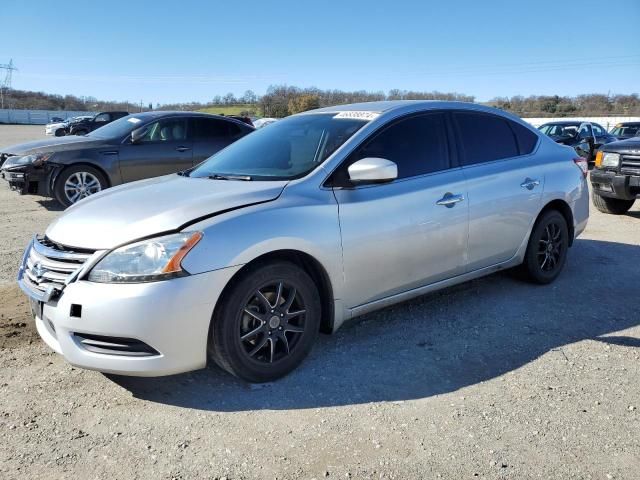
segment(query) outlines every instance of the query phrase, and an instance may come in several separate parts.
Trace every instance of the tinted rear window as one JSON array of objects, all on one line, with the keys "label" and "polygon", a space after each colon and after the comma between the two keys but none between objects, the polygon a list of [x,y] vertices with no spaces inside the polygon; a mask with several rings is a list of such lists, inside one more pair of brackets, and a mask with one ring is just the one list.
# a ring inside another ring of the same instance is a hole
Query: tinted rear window
[{"label": "tinted rear window", "polygon": [[458,112],[453,115],[457,124],[463,153],[462,160],[463,165],[469,165],[518,156],[519,151],[514,132],[509,125],[507,120],[499,116],[481,113]]}]

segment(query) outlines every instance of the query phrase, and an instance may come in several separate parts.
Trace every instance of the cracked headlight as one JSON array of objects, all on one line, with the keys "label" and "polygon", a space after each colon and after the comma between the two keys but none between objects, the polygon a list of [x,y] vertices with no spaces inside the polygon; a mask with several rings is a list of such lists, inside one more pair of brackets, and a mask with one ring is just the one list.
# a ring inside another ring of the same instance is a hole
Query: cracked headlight
[{"label": "cracked headlight", "polygon": [[8,158],[3,165],[3,168],[8,168],[27,165],[31,164],[35,166],[40,166],[51,157],[54,153],[39,153],[37,154],[33,154],[21,156],[17,156],[19,155],[8,157]]},{"label": "cracked headlight", "polygon": [[182,268],[181,261],[192,248],[199,242],[203,235],[201,232],[185,232],[150,239],[123,246],[109,253],[93,267],[88,276],[88,281],[103,283],[137,283],[158,281],[188,275],[187,271]]}]

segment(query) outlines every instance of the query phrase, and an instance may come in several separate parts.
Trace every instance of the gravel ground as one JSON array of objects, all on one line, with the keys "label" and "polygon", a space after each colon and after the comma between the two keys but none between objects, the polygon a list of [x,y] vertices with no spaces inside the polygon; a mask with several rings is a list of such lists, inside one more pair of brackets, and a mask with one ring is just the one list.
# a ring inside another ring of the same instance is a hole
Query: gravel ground
[{"label": "gravel ground", "polygon": [[[155,379],[118,377],[72,368],[37,339],[25,298],[12,283],[22,249],[33,233],[42,231],[59,212],[53,203],[34,197],[20,197],[0,184],[0,478],[146,478],[161,479],[344,478],[637,479],[640,475],[640,316],[637,304],[640,256],[640,204],[626,216],[616,217],[593,212],[587,230],[571,249],[568,264],[558,281],[547,287],[532,286],[500,273],[365,316],[330,336],[323,335],[305,364],[284,380],[264,386],[247,385],[213,367],[193,373]],[[0,146],[11,142],[6,137],[20,127],[0,127]]]}]

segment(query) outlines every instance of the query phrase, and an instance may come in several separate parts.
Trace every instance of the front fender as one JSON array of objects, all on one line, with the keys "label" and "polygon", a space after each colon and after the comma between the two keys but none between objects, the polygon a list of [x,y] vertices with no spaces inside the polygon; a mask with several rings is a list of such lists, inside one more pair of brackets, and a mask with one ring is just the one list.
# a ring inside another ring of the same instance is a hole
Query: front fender
[{"label": "front fender", "polygon": [[295,250],[310,255],[324,268],[331,282],[335,299],[340,298],[343,284],[341,239],[337,203],[331,191],[319,189],[311,195],[299,195],[286,188],[283,194],[276,200],[262,204],[246,207],[211,218],[190,226],[187,230],[198,230],[204,232],[204,237],[182,262],[185,269],[194,274],[235,266],[244,265],[263,255],[281,250]]}]

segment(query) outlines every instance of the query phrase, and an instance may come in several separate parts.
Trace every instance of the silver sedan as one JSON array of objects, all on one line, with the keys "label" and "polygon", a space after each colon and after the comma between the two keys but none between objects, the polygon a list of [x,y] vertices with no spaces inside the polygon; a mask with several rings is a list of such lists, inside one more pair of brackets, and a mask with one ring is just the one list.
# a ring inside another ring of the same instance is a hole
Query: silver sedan
[{"label": "silver sedan", "polygon": [[569,147],[561,146],[510,114],[474,104],[447,102],[404,101],[342,105],[291,116],[243,138],[190,170],[109,189],[74,204],[27,247],[18,276],[19,285],[30,296],[37,329],[46,343],[75,366],[128,375],[163,375],[203,368],[209,358],[229,372],[250,382],[269,381],[285,375],[300,364],[309,352],[319,332],[332,332],[350,318],[417,296],[504,269],[517,268],[532,282],[544,284],[554,281],[561,272],[574,239],[585,229],[588,218],[587,164]]}]

